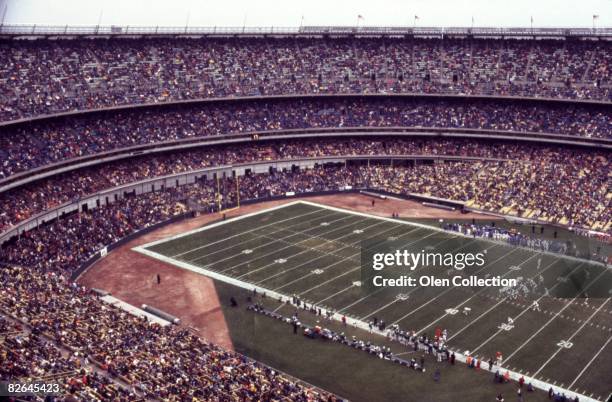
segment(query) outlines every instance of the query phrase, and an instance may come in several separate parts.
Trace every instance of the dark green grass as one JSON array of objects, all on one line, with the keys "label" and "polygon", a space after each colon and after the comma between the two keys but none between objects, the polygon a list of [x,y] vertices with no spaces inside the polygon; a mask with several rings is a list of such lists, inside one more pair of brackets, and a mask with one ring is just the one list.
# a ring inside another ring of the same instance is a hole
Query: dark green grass
[{"label": "dark green grass", "polygon": [[[493,383],[493,374],[482,370],[478,372],[460,364],[453,366],[447,363],[439,364],[426,355],[425,374],[374,357],[367,354],[336,343],[309,339],[300,334],[294,335],[290,325],[246,310],[246,298],[252,293],[221,282],[216,282],[217,289],[236,350],[291,375],[356,402],[422,401],[429,402],[463,401],[484,402],[493,401],[498,393],[502,393],[507,401],[516,401],[516,383],[504,384]],[[345,331],[348,336],[356,335],[360,339],[368,340],[393,347],[395,353],[405,352],[398,344],[350,327],[344,328],[339,324],[324,323],[337,331]],[[544,392],[538,391],[525,394],[525,402],[543,402],[549,400]],[[307,312],[300,312],[301,321],[314,324],[318,318]],[[438,384],[432,379],[436,367],[441,369],[441,380]],[[229,297],[235,297],[240,304],[236,309],[229,306]],[[271,300],[257,297],[257,301],[272,307],[276,304]],[[293,309],[287,305],[282,312],[289,315],[293,313]],[[412,355],[404,355],[408,360]],[[416,354],[417,360],[422,355]]]},{"label": "dark green grass", "polygon": [[[508,367],[517,371],[533,373],[539,371],[537,378],[568,386],[610,336],[612,306],[608,304],[581,329],[582,324],[605,300],[591,299],[588,307],[578,300],[569,304],[571,300],[546,297],[540,301],[541,312],[527,310],[530,300],[508,299],[496,289],[442,288],[374,289],[367,286],[354,286],[356,281],[364,281],[360,267],[361,243],[368,238],[376,243],[391,238],[402,245],[417,250],[433,246],[436,252],[477,252],[487,250],[487,264],[481,268],[467,268],[465,272],[482,276],[486,274],[513,277],[536,278],[541,275],[560,294],[571,294],[572,287],[587,271],[593,280],[591,291],[599,287],[600,294],[605,294],[612,282],[612,273],[601,266],[477,239],[459,240],[454,234],[330,210],[307,204],[296,204],[229,223],[150,247],[151,251],[287,295],[298,295],[303,299],[346,314],[349,319],[383,319],[388,323],[397,323],[404,329],[433,333],[436,327],[449,330],[449,345],[458,350],[468,350],[487,359],[497,351],[512,357],[508,362]],[[601,398],[612,390],[604,380],[612,365],[609,346],[596,361],[601,371],[587,370],[572,388]],[[557,343],[572,336],[574,347],[560,351],[554,358],[548,361],[558,348]],[[516,317],[514,328],[508,332],[498,328],[509,317]],[[270,308],[279,308],[282,313],[291,313],[277,303]],[[408,294],[408,300],[397,299],[398,292]],[[460,312],[465,306],[471,309],[468,316]],[[447,314],[448,308],[457,308],[459,313]]]}]

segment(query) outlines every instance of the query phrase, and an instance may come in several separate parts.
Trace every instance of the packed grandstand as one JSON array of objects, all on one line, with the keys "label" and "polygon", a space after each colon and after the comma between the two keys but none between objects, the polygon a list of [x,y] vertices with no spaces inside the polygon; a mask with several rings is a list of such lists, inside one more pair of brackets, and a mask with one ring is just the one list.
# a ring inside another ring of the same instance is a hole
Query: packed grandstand
[{"label": "packed grandstand", "polygon": [[[332,394],[313,389],[266,366],[206,342],[183,328],[161,327],[103,304],[94,292],[73,282],[75,275],[96,252],[137,231],[189,213],[210,213],[243,202],[314,193],[371,190],[407,197],[416,195],[469,209],[569,228],[609,240],[612,229],[612,176],[609,159],[612,142],[612,48],[609,41],[592,37],[551,39],[394,37],[377,38],[302,36],[267,37],[181,38],[167,36],[68,38],[8,34],[0,42],[0,262],[0,313],[0,378],[53,378],[61,381],[74,400],[145,400],[149,395],[179,401],[189,396],[205,400],[336,400]],[[98,370],[84,372],[83,360],[96,362]]]}]

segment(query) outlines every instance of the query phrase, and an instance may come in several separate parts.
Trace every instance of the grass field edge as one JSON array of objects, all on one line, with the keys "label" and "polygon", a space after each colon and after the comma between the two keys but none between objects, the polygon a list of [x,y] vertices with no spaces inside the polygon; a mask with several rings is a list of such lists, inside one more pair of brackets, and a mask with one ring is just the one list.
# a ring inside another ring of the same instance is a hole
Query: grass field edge
[{"label": "grass field edge", "polygon": [[[149,247],[226,224],[297,204],[303,204],[349,214],[417,227],[445,233],[456,234],[471,238],[470,236],[448,231],[428,225],[374,215],[316,203],[303,200],[298,200],[288,203],[253,212],[215,223],[183,233],[132,248],[137,252],[144,255],[195,273],[250,291],[256,290],[259,294],[264,293],[269,297],[285,302],[290,299],[290,296],[276,291],[234,278],[224,274],[196,266],[188,262],[181,261],[147,249]],[[597,402],[598,400],[583,394],[563,388],[505,368],[494,366],[492,370],[508,371],[511,379],[518,381],[520,377],[524,377],[527,383],[531,382],[533,386],[546,392],[552,387],[563,392],[569,397],[578,396],[581,401],[592,402]],[[350,325],[368,331],[370,330],[368,323],[352,317],[346,317],[351,319]],[[466,358],[461,351],[454,349],[449,349],[454,351],[459,362],[466,363]],[[341,323],[344,315],[336,312],[331,318]],[[386,337],[385,332],[374,329],[372,331],[381,336]],[[487,240],[493,243],[501,243],[493,240]],[[559,254],[551,253],[558,258]],[[579,261],[585,260],[575,258]],[[533,252],[535,250],[527,249]]]}]

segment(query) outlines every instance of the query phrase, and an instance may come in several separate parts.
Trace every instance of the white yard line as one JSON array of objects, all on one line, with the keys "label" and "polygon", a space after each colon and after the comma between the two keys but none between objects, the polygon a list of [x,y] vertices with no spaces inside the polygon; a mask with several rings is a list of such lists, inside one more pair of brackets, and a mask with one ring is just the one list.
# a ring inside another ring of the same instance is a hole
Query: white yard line
[{"label": "white yard line", "polygon": [[609,336],[607,340],[594,356],[592,358],[584,367],[568,387],[569,388],[571,389],[596,359],[606,347],[612,340],[612,336]]},{"label": "white yard line", "polygon": [[[359,253],[354,253],[347,257],[339,257],[338,256],[339,260],[320,269],[325,272],[330,269],[330,268],[348,260],[352,260],[355,256],[359,254]],[[298,278],[292,281],[286,283],[279,287],[274,289],[275,291],[285,287],[292,284],[296,283],[315,274],[311,272]],[[384,233],[393,230],[397,228],[397,227],[391,227],[384,230],[375,235],[378,236]],[[351,244],[357,244],[362,241],[361,239]],[[309,261],[302,265],[308,264],[313,262],[312,261]],[[347,248],[351,245],[343,247],[340,250]],[[352,235],[352,233],[346,235]],[[304,293],[303,291],[300,295]],[[350,272],[354,270],[348,271]]]},{"label": "white yard line", "polygon": [[[600,305],[598,309],[593,312],[582,324],[566,341],[571,341],[588,323],[611,299],[608,298]],[[547,366],[549,362],[555,358],[564,347],[559,347],[533,375],[535,377]]]},{"label": "white yard line", "polygon": [[[231,244],[226,247],[218,249],[210,253],[198,255],[198,259],[207,257],[212,255],[217,254],[236,247],[245,243],[248,243],[256,240],[261,236],[256,234],[255,234],[253,229],[248,231],[239,233],[242,235],[250,233],[254,233],[255,237],[250,238],[242,241],[238,243]],[[213,243],[208,243],[208,244],[191,250],[180,255],[174,256],[171,258],[179,258],[176,256],[180,256],[202,249]],[[319,217],[313,218],[314,220],[323,219],[327,219],[336,214],[332,214]],[[275,234],[281,231],[286,230],[285,228],[281,228],[268,234],[269,235]],[[336,219],[329,222],[336,222],[347,218],[346,216],[342,217],[344,218]],[[304,230],[304,232],[317,228],[319,228],[316,226]],[[266,225],[255,229],[257,230],[262,229],[270,225]],[[256,249],[263,246],[259,246],[252,249]]]},{"label": "white yard line", "polygon": [[[218,260],[210,264],[216,264],[223,261],[242,255],[242,251],[238,253],[234,254],[225,258],[221,260]],[[272,245],[274,242],[270,243],[266,243],[256,247],[255,247],[250,250],[255,250]],[[189,260],[184,261],[191,262],[195,262],[202,259],[206,258],[206,255],[202,256],[199,256],[193,259]],[[336,227],[336,229],[343,228],[351,225],[355,223],[350,223],[339,227]],[[334,222],[341,221],[347,219],[347,217],[344,217],[334,220]],[[308,230],[312,230],[320,227],[316,226],[308,229]],[[334,231],[330,229],[323,233],[330,233]],[[287,237],[293,237],[298,235],[297,233],[289,236]],[[267,235],[258,235],[258,237],[264,237]],[[228,248],[235,248],[233,245]],[[357,221],[357,223],[362,221]],[[279,241],[278,239],[275,241]],[[279,251],[281,250],[276,250]]]},{"label": "white yard line", "polygon": [[[279,276],[284,275],[284,274],[292,271],[300,267],[311,263],[321,258],[322,258],[322,256],[314,259],[315,260],[306,261],[303,263],[281,272],[276,273],[270,276],[254,283],[258,285],[262,283]],[[377,234],[377,236],[388,231],[396,229],[399,226],[396,226],[389,228],[382,231]],[[353,234],[354,233],[350,233],[340,237],[339,239]],[[360,239],[359,241],[349,244],[356,244],[362,241]]]},{"label": "white yard line", "polygon": [[[353,306],[360,303],[366,299],[384,290],[386,288],[382,287],[372,292],[365,296],[339,309],[338,312],[340,312],[344,311]],[[410,243],[406,244],[404,247],[411,245],[432,235],[433,233],[429,235]],[[400,236],[399,237],[403,236],[416,230],[420,229],[421,228],[416,228]]]},{"label": "white yard line", "polygon": [[[358,249],[354,245],[350,245],[336,240],[331,240],[323,237],[319,235],[310,235],[311,238],[323,240],[329,243],[336,244],[343,247],[343,248],[347,248],[348,247]],[[297,234],[300,233],[292,229],[285,228],[281,230],[284,231]],[[377,224],[381,224],[385,222],[380,222]]]},{"label": "white yard line", "polygon": [[[494,338],[501,333],[506,331],[504,329],[500,329],[492,335],[482,343],[471,351],[474,353]],[[528,307],[523,309],[519,314],[512,318],[514,322],[524,314],[532,309],[532,303]],[[585,264],[579,264],[573,268],[565,277],[566,278],[570,276],[575,271]],[[557,282],[550,290],[552,290],[561,284],[561,282]],[[538,302],[546,296],[542,295],[534,302]]]},{"label": "white yard line", "polygon": [[[236,265],[234,265],[220,271],[219,272],[223,273],[231,270],[243,265],[248,264],[259,259],[278,253],[280,251],[293,247],[298,247],[298,244],[303,243],[311,239],[309,238],[303,240],[275,250],[271,252],[264,254],[256,256],[253,258]],[[365,222],[365,220],[361,221],[354,222],[331,229],[322,233],[328,234],[347,227],[357,224]],[[242,255],[242,252],[241,252],[216,261],[206,265],[214,265],[219,263]],[[265,245],[271,245],[275,243],[268,243]],[[194,262],[197,260],[187,261],[188,262]],[[288,257],[289,258],[296,255],[294,254]]]},{"label": "white yard line", "polygon": [[[229,223],[245,219],[249,217],[254,216],[290,206],[300,203],[297,201],[291,203],[282,205],[265,210],[243,215],[209,225],[200,228],[163,239],[144,245],[144,247],[150,247],[162,243],[173,240],[206,230]],[[179,257],[185,254],[220,243],[239,236],[267,227],[280,223],[300,218],[320,212],[324,211],[324,209],[320,209],[315,211],[310,212],[277,221],[249,230],[218,240],[190,250],[189,251],[171,256],[173,258]]]},{"label": "white yard line", "polygon": [[355,285],[351,284],[351,285],[339,291],[334,293],[319,301],[314,303],[315,305],[319,305],[324,302],[338,295],[355,287]]},{"label": "white yard line", "polygon": [[[483,317],[503,303],[510,297],[506,296],[497,303],[478,316],[473,320],[469,322],[466,326],[461,329],[448,338],[448,342],[454,338],[459,335],[468,328],[478,321]],[[546,271],[555,264],[559,259],[553,261],[544,268],[540,270],[534,275],[529,279],[533,279],[536,276]],[[519,266],[527,262],[530,259],[526,259],[523,263],[519,264]],[[505,276],[512,271],[510,271],[502,276]],[[537,255],[535,253],[532,257]]]},{"label": "white yard line", "polygon": [[[364,320],[396,303],[403,301],[402,299],[396,298],[391,302],[360,318],[360,320]],[[449,253],[453,253],[463,248],[477,240],[473,240],[469,242],[448,252]],[[413,293],[422,288],[423,287],[419,285],[414,287],[406,293],[408,296]],[[438,246],[446,241],[451,239],[448,239],[441,242],[437,243],[433,246],[434,248]]]},{"label": "white yard line", "polygon": [[[316,249],[312,248],[307,248],[307,249],[287,257],[287,259],[291,259],[303,254],[314,250],[323,254],[311,260],[306,261],[296,266],[294,266],[287,270],[276,274],[280,275],[305,265],[310,264],[314,261],[322,258],[327,255],[331,255],[337,258],[345,258],[340,256],[339,256]],[[239,279],[252,274],[268,268],[276,264],[277,263],[273,262],[250,271],[237,277]],[[367,226],[362,229],[363,230],[376,226],[380,224],[380,222]],[[337,238],[338,239],[344,238],[355,234],[351,232]],[[268,278],[266,278],[255,283],[259,284],[266,281]],[[386,231],[392,229],[388,229],[380,233],[383,233]],[[276,277],[274,275],[269,278]],[[359,222],[365,222],[364,220]],[[310,239],[306,239],[305,241]],[[336,251],[340,251],[340,249]]]},{"label": "white yard line", "polygon": [[[400,324],[398,323],[415,313],[439,298],[440,297],[449,292],[453,289],[458,287],[453,286],[448,288],[436,296],[428,300],[427,302],[412,310],[408,313],[391,323],[391,325],[396,324]],[[518,249],[514,248],[500,257],[484,266],[480,269],[473,273],[475,274],[479,273],[491,265],[504,258],[505,258],[513,252]],[[492,247],[498,246],[497,244]]]},{"label": "white yard line", "polygon": [[[567,303],[551,318],[541,327],[524,342],[508,356],[505,360],[506,363],[531,341],[552,322],[575,301],[578,299],[574,298]],[[604,274],[607,272],[604,270],[591,282],[589,284],[585,289],[587,289],[594,283]]]},{"label": "white yard line", "polygon": [[[346,275],[361,269],[361,265],[359,265],[359,266],[348,271],[344,273],[330,279],[320,283],[304,291],[300,292],[300,295],[302,295],[318,288],[326,284],[336,280]],[[431,233],[431,234],[424,237],[408,244],[409,245],[410,245],[417,242],[422,240],[434,234],[435,233]],[[309,276],[310,275],[306,275],[305,277]],[[397,237],[401,237],[401,235]],[[450,237],[449,239],[446,240],[450,240]],[[355,253],[358,254],[360,253]],[[299,278],[302,279],[304,278]]]},{"label": "white yard line", "polygon": [[[318,249],[320,245],[315,247],[298,245],[300,243],[293,243],[288,241],[284,239],[279,239],[264,235],[261,236],[274,241],[269,244],[274,244],[274,242],[279,242],[295,246],[326,255],[336,257],[336,258],[347,259],[353,260],[356,257],[347,257],[340,255],[335,254],[341,250],[348,248],[355,248],[355,244],[347,244],[341,243],[331,239],[327,239],[320,236],[312,236],[305,240],[306,241],[315,238],[323,240],[327,243],[337,243],[344,244],[344,246],[336,251],[336,253],[332,252],[329,252]],[[359,230],[364,230],[381,224],[384,222],[378,222],[374,224],[361,229]],[[349,233],[349,235],[353,235],[356,233]],[[356,262],[360,262],[358,259]],[[292,235],[287,237],[292,237]]]},{"label": "white yard line", "polygon": [[[445,313],[417,332],[418,333],[422,333],[427,329],[444,318],[450,314],[446,313]],[[453,307],[453,309],[457,309],[478,295],[486,290],[486,288],[483,288],[475,293],[467,299],[462,302],[459,304]],[[539,254],[534,254],[529,257],[519,264],[519,266],[525,263],[533,258]],[[501,276],[503,277],[509,274],[514,271],[509,271],[505,274]]]},{"label": "white yard line", "polygon": [[[341,208],[316,203],[304,200],[300,200],[296,202],[307,205],[316,206],[328,209],[355,215],[370,217],[391,222],[401,223],[410,226],[423,228],[443,233],[451,234],[460,237],[468,238],[472,239],[472,236],[458,232],[443,229],[436,226],[402,220],[394,218],[389,218]],[[529,251],[551,256],[557,258],[580,262],[585,262],[594,265],[602,266],[607,268],[608,266],[604,263],[597,261],[587,260],[580,258],[561,254],[550,251],[537,250],[524,246],[512,245],[510,246]],[[510,245],[509,243],[500,240],[496,240],[482,237],[478,239],[484,242],[494,244]]]}]

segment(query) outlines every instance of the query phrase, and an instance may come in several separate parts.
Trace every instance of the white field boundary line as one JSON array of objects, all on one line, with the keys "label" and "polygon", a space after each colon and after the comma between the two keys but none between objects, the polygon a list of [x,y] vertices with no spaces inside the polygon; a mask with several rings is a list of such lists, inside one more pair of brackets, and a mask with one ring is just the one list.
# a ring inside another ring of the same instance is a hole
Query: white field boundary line
[{"label": "white field boundary line", "polygon": [[[187,236],[214,228],[223,225],[246,219],[250,217],[263,214],[302,203],[299,199],[288,203],[279,205],[262,210],[256,211],[224,220],[219,221],[205,226],[171,236],[151,242],[139,247],[150,247]],[[271,223],[269,224],[277,224],[286,220],[282,220]],[[248,232],[242,232],[234,236],[238,236]],[[295,216],[287,219],[287,220],[296,218],[299,216]],[[216,243],[227,240],[228,239],[221,239]],[[259,226],[256,230],[265,227],[263,226]],[[319,212],[317,211],[312,211],[312,213]]]},{"label": "white field boundary line", "polygon": [[585,366],[568,387],[568,388],[572,388],[575,384],[582,376],[590,366],[612,340],[612,335],[611,335],[599,350]]},{"label": "white field boundary line", "polygon": [[[290,300],[290,297],[272,290],[241,281],[214,271],[210,271],[185,262],[173,259],[141,247],[134,248],[134,250],[142,254],[193,272],[250,291],[256,290],[260,294],[264,293],[268,296],[277,299],[283,303],[287,300]],[[515,381],[518,381],[520,377],[524,377],[527,383],[531,382],[534,387],[547,392],[550,387],[563,392],[569,397],[573,397],[578,396],[581,401],[586,402],[600,402],[590,397],[560,387],[513,371],[502,369],[508,371],[510,378]],[[370,331],[380,336],[386,337],[387,333],[374,328],[370,329],[368,323],[358,320],[351,319],[350,324],[355,327],[366,331]],[[330,318],[341,323],[344,315],[335,311]],[[456,358],[459,362],[466,363],[466,358],[462,353],[457,351]]]},{"label": "white field boundary line", "polygon": [[[509,355],[505,360],[506,363],[529,343],[564,311],[578,299],[574,298],[568,302],[552,317],[534,333],[524,342]],[[585,290],[589,288],[593,284],[604,274],[607,272],[604,270],[592,281],[588,285]]]},{"label": "white field boundary line", "polygon": [[[285,274],[303,266],[311,263],[323,257],[324,256],[319,256],[314,259],[300,264],[292,267],[286,270],[279,272],[267,277],[257,281],[255,284],[259,285],[269,280]],[[386,232],[397,229],[400,225],[396,225],[386,229],[377,233],[376,236],[378,236]],[[337,238],[340,239],[351,235],[354,233],[349,233]],[[342,250],[348,246],[345,246],[335,251],[337,252]],[[362,241],[360,240],[349,244],[357,244]],[[407,234],[419,229],[413,229],[407,233]],[[260,269],[256,270],[251,272],[259,271]]]},{"label": "white field boundary line", "polygon": [[[512,318],[514,322],[526,313],[532,309],[533,304],[538,302],[546,296],[542,295],[536,300],[525,308],[518,314]],[[494,338],[501,333],[506,331],[504,329],[500,329],[492,335],[482,343],[470,352],[474,353]],[[563,277],[568,278],[572,274],[578,269],[585,264],[578,264],[566,275]],[[561,284],[563,282],[558,282],[550,289],[551,291]]]},{"label": "white field boundary line", "polygon": [[[229,236],[203,245],[178,254],[171,256],[174,258],[181,257],[184,255],[192,253],[201,249],[207,248],[213,245],[220,243],[225,242],[236,237],[242,236],[256,231],[262,229],[281,223],[287,222],[296,219],[301,218],[318,213],[324,210],[319,209],[314,211],[313,211],[277,221],[270,222],[270,223]],[[214,227],[214,224],[209,226],[205,226],[204,228],[209,228]],[[233,218],[229,221],[238,220],[235,218]],[[168,241],[174,240],[175,239],[169,238]],[[224,223],[222,221],[217,223]]]},{"label": "white field boundary line", "polygon": [[[598,309],[593,312],[582,324],[567,340],[569,343],[587,324],[610,300],[609,297],[600,305]],[[537,376],[548,364],[551,361],[556,357],[563,348],[564,347],[559,347],[533,375],[533,376]]]},{"label": "white field boundary line", "polygon": [[[401,223],[412,226],[432,230],[439,232],[455,235],[459,237],[464,237],[472,239],[473,237],[462,233],[443,229],[435,226],[414,222],[406,221],[398,219],[372,215],[365,213],[317,203],[305,200],[297,200],[296,202],[302,203],[308,205],[334,210],[357,215],[374,217],[391,222]],[[595,265],[599,265],[612,270],[612,267],[604,263],[556,253],[549,251],[533,249],[523,246],[517,245],[513,245],[509,243],[497,240],[481,237],[476,238],[493,244],[500,244],[530,251],[535,253],[544,254],[559,258],[568,259],[574,261],[587,263]]]},{"label": "white field boundary line", "polygon": [[[259,237],[259,235],[255,234],[253,229],[248,231],[242,232],[237,236],[245,235],[248,234],[253,233],[255,236],[223,248],[217,250],[213,252],[197,256],[200,258],[206,257],[228,250],[237,246],[257,240]],[[207,247],[213,244],[219,243],[220,241],[215,241],[215,242],[204,245],[183,253],[172,256],[174,258],[182,257],[182,256],[199,250]],[[325,215],[321,217],[311,218],[314,220],[327,219],[337,214],[333,214]],[[275,230],[268,235],[274,234],[287,229],[281,228],[282,229]],[[271,225],[272,224],[268,224],[255,229],[257,230],[262,229]],[[314,229],[317,226],[303,230],[305,231]],[[226,241],[226,240],[235,237],[231,236],[221,241]],[[333,222],[338,221],[338,219],[335,219],[329,222]],[[302,217],[309,214],[298,215]],[[259,247],[253,248],[255,249]]]},{"label": "white field boundary line", "polygon": [[[219,270],[223,273],[234,269],[238,267],[258,260],[262,258],[270,256],[287,249],[293,247],[299,247],[298,244],[311,240],[308,238],[295,243],[291,243],[285,247],[279,248],[271,252],[256,256],[251,259],[235,265]],[[359,220],[361,221],[354,222],[331,229],[324,232],[321,234],[328,234],[342,229],[348,227],[365,222],[367,220]],[[216,261],[212,262],[206,265],[212,266],[221,262],[229,260],[241,256],[242,252],[237,253]],[[281,240],[276,240],[270,243],[267,243],[263,246],[268,246],[272,245],[277,242],[281,242]],[[195,259],[187,262],[193,263],[200,258]],[[289,258],[293,257],[296,255],[294,254],[288,257]],[[268,264],[269,265],[273,265],[275,262]]]},{"label": "white field boundary line", "polygon": [[[288,269],[277,273],[273,275],[260,280],[254,283],[259,284],[268,280],[285,274],[303,266],[309,264],[326,256],[332,256],[341,259],[342,262],[345,258],[345,257],[326,252],[315,248],[307,247],[305,250],[287,257],[287,261],[305,253],[314,251],[322,254],[312,259],[291,267]],[[272,262],[262,266],[248,272],[237,277],[239,279],[257,272],[259,272],[272,266],[276,265],[276,262]],[[361,230],[365,230],[381,224],[381,221],[365,227]],[[351,232],[338,237],[336,240],[355,234]],[[380,233],[383,233],[393,229],[393,228],[382,230]],[[297,247],[302,247],[295,244],[291,244]],[[337,252],[343,249],[342,248],[335,251]],[[220,272],[225,272],[228,270],[224,270]],[[361,223],[366,220],[358,222]],[[309,238],[304,241],[310,240]]]},{"label": "white field boundary line", "polygon": [[[211,278],[249,291],[256,290],[259,294],[263,293],[280,301],[290,300],[289,296],[255,285],[237,279],[217,272],[198,267],[194,265],[165,256],[147,249],[145,249],[149,244],[133,248],[133,250],[142,254],[161,261]],[[509,375],[512,380],[517,381],[524,376],[526,383],[531,382],[534,387],[546,392],[552,387],[565,393],[567,396],[572,398],[576,396],[583,402],[601,402],[597,400],[582,394],[565,389],[525,375],[520,373],[504,369]],[[381,336],[386,337],[386,332],[373,328],[370,330],[368,323],[358,320],[353,320],[349,323],[357,328],[367,331],[371,331]],[[360,215],[365,215],[371,218],[382,219],[411,226],[423,227],[429,229],[426,225],[419,226],[415,224],[404,221],[358,213]],[[334,312],[331,316],[331,318],[341,323],[344,316],[338,312]],[[456,352],[456,360],[466,364],[466,358],[462,353]],[[292,203],[280,206],[272,207],[276,209],[306,201],[297,201]],[[233,220],[228,220],[212,224],[216,226],[230,222]],[[197,229],[191,232],[204,231],[207,227]],[[168,240],[162,239],[154,243],[158,244]],[[262,211],[257,211],[260,213],[270,211],[272,208]],[[246,215],[255,215],[256,213]],[[453,234],[453,232],[446,232]]]},{"label": "white field boundary line", "polygon": [[[241,256],[243,252],[240,252],[210,263],[212,265],[217,264],[223,261],[236,257]],[[195,257],[197,258],[183,260],[189,262],[195,262],[203,259],[209,256],[209,255],[216,254],[216,252],[205,255]],[[272,245],[280,240],[278,239],[271,243],[269,242],[256,247],[251,248],[252,251],[265,247]],[[344,220],[350,217],[345,216],[330,222],[336,222]],[[264,237],[270,239],[269,235],[259,234],[258,233],[257,238],[262,238]],[[242,243],[242,241],[233,246],[230,246],[224,249],[230,249]],[[338,227],[335,229],[343,228],[352,224],[350,222],[349,224]],[[303,232],[314,229],[319,228],[318,226],[314,226]],[[332,229],[327,231],[323,232],[325,234],[334,232]],[[298,235],[297,233],[287,237],[293,237]],[[279,249],[275,251],[282,251]],[[358,223],[363,221],[357,221]],[[276,231],[272,232],[276,234]],[[250,240],[255,240],[254,238]]]}]

